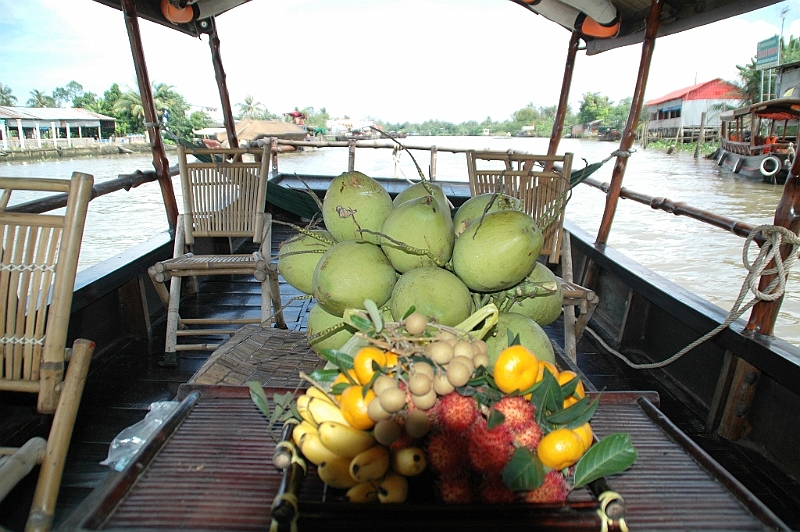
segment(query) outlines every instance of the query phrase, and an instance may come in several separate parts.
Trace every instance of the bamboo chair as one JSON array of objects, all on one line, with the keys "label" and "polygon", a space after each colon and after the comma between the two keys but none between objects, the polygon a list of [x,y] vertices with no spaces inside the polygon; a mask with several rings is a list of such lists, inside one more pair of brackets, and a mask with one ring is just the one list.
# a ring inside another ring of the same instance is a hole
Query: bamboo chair
[{"label": "bamboo chair", "polygon": [[[269,158],[269,146],[251,149],[209,148],[189,148],[179,145],[178,150],[183,206],[183,212],[179,217],[176,233],[173,258],[160,262],[149,268],[149,273],[159,295],[167,310],[167,327],[164,365],[176,365],[176,352],[188,350],[215,350],[220,344],[194,343],[178,343],[180,337],[194,336],[231,335],[244,324],[274,322],[280,328],[286,327],[282,314],[276,265],[271,263],[271,215],[265,211]],[[253,275],[261,284],[261,316],[257,318],[238,318],[190,319],[181,317],[179,311],[182,292],[182,279],[212,275]],[[230,253],[197,255],[192,252],[196,239],[206,237],[228,237],[230,245]],[[258,251],[250,254],[233,254],[233,240],[246,237],[260,245]],[[243,159],[249,153],[256,161],[246,163]],[[270,301],[275,313],[270,314]],[[170,280],[170,289],[166,288],[166,281]],[[186,160],[193,155],[196,161]],[[228,325],[236,328],[215,327]]]},{"label": "bamboo chair", "polygon": [[571,252],[568,236],[563,230],[565,208],[569,198],[573,154],[568,152],[563,155],[540,155],[516,152],[495,152],[468,150],[466,154],[471,195],[499,192],[521,200],[523,210],[532,216],[540,226],[545,240],[540,255],[551,264],[562,262],[562,285],[564,293],[565,350],[570,359],[575,361],[577,344],[599,300],[594,292],[573,282]]},{"label": "bamboo chair", "polygon": [[[72,433],[95,343],[84,339],[75,340],[71,349],[65,348],[79,254],[88,206],[92,193],[93,179],[91,175],[74,172],[71,179],[50,179],[0,178],[0,229],[1,243],[0,286],[4,304],[0,309],[3,334],[0,355],[0,391],[38,393],[37,412],[53,416],[48,438],[34,437],[20,448],[0,448],[0,500],[39,463],[41,468],[25,530],[50,530]],[[13,191],[59,192],[67,194],[67,205],[64,215],[8,212],[6,208]]]}]

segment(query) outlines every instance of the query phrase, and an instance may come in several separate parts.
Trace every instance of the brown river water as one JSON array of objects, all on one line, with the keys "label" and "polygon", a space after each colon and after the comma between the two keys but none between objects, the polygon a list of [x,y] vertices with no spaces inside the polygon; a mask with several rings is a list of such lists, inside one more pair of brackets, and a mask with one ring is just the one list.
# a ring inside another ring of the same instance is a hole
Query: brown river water
[{"label": "brown river water", "polygon": [[[743,238],[685,217],[675,216],[629,200],[620,200],[607,243],[619,251],[671,281],[697,293],[728,312],[733,305],[747,274],[742,261]],[[623,186],[633,191],[656,197],[664,197],[757,226],[772,223],[776,206],[782,194],[781,187],[733,175],[706,158],[694,159],[691,153],[666,154],[663,150],[642,149],[637,144],[628,164]],[[91,202],[79,268],[86,269],[165,230],[166,218],[157,184],[149,183],[138,188],[101,197]],[[67,177],[75,170],[93,174],[97,182],[113,179],[118,174],[153,168],[150,155],[131,154],[117,156],[6,163],[0,163],[0,176],[35,177]],[[401,141],[409,146],[436,146],[440,148],[511,149],[546,154],[548,138],[441,137],[409,137]],[[347,149],[322,148],[317,150],[282,155],[279,161],[280,172],[335,174],[346,170],[348,161]],[[418,179],[418,174],[407,152],[393,158],[387,150],[359,149],[356,156],[356,169],[368,175]],[[565,215],[592,235],[596,234],[601,218],[605,197],[603,191],[585,185],[575,188]],[[800,346],[800,272],[797,266],[790,272],[784,301],[775,328],[776,335]],[[572,152],[576,158],[572,168],[606,159],[618,144],[590,140],[562,139],[558,152]],[[436,179],[468,181],[465,154],[439,151],[436,163]],[[610,182],[614,160],[610,160],[592,176],[596,180]],[[413,150],[413,154],[427,176],[430,159],[428,152]],[[180,194],[179,178],[174,177],[175,193]],[[177,164],[176,154],[170,153],[170,165]],[[751,257],[757,253],[757,246],[752,246]]]}]

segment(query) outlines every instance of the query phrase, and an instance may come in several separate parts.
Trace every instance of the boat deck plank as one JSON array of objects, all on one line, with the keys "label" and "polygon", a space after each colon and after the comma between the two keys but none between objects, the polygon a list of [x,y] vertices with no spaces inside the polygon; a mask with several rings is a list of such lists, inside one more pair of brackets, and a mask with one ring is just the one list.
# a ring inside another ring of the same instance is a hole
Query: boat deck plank
[{"label": "boat deck plank", "polygon": [[[189,351],[180,353],[177,367],[164,367],[159,364],[163,357],[163,323],[157,329],[153,339],[134,340],[92,363],[71,446],[56,514],[56,527],[60,525],[92,491],[113,473],[98,463],[106,458],[111,441],[122,430],[143,419],[151,403],[176,398],[181,385],[188,382],[206,363],[211,351]],[[601,390],[656,390],[661,398],[660,408],[685,432],[703,443],[704,448],[730,471],[742,473],[740,478],[753,480],[747,487],[760,499],[770,506],[791,529],[800,529],[800,488],[778,471],[773,471],[734,445],[719,441],[702,433],[702,424],[691,411],[681,411],[680,398],[673,397],[670,390],[654,381],[645,380],[631,371],[621,377],[613,377],[621,361],[598,354],[585,336],[578,344],[578,365],[589,382],[587,387]],[[4,423],[0,441],[1,445],[18,445],[32,435],[45,433],[47,425],[41,417],[33,416],[35,405],[26,398],[5,394],[0,397],[0,412],[8,421],[19,417],[20,423]],[[229,311],[217,304],[216,297],[230,293],[257,293],[258,285],[240,276],[203,284],[202,292],[195,296],[197,303],[186,307],[201,312]],[[33,482],[25,481],[0,504],[0,525],[12,531],[22,529],[32,493]],[[307,299],[295,299],[301,294],[281,281],[281,296],[289,329],[303,332],[310,304]],[[560,354],[563,347],[563,324],[559,321],[545,328]],[[273,232],[273,255],[277,252],[280,243],[292,233],[291,228],[275,224]],[[239,307],[236,311],[253,316],[259,316],[256,298],[245,297],[246,308]],[[221,342],[229,338],[225,335],[220,335]]]}]

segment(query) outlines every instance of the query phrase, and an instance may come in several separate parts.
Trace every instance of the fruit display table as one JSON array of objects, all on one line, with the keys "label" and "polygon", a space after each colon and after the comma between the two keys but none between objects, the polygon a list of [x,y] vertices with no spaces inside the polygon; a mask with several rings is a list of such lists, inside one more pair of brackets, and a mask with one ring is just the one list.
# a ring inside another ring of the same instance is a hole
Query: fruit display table
[{"label": "fruit display table", "polygon": [[[304,479],[288,479],[271,462],[277,439],[281,437],[281,427],[269,428],[266,420],[251,400],[248,387],[186,384],[179,389],[180,406],[128,466],[122,472],[112,472],[67,520],[64,530],[268,530],[273,523],[271,510],[275,496],[295,484],[299,513],[298,530],[353,530],[367,526],[382,530],[407,530],[415,528],[434,530],[494,529],[516,526],[542,530],[600,530],[599,504],[588,487],[572,491],[566,504],[446,505],[427,499],[428,488],[423,484],[416,486],[407,503],[392,505],[342,503],[337,492],[325,490],[312,466]],[[627,471],[606,479],[610,488],[622,495],[630,530],[725,529],[750,530],[781,529],[773,514],[664,418],[657,408],[658,400],[656,393],[609,393],[604,393],[592,423],[598,437],[617,432],[629,432],[640,457]],[[296,389],[290,375],[281,388],[265,388],[268,397]],[[289,529],[292,523],[286,522],[275,529]]]}]

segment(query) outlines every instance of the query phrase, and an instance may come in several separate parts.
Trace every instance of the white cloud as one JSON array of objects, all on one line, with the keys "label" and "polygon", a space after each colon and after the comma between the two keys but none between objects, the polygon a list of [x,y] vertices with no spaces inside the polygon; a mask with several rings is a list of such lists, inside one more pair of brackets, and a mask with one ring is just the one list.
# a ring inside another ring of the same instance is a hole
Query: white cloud
[{"label": "white cloud", "polygon": [[[369,0],[305,0],[280,3],[255,0],[218,17],[217,23],[230,97],[234,106],[250,94],[276,114],[300,107],[325,107],[332,116],[371,117],[395,122],[437,119],[452,122],[486,119],[502,120],[529,103],[545,106],[557,104],[569,36],[568,31],[506,0],[408,0],[404,2]],[[25,28],[25,32],[0,40],[0,82],[12,88],[21,105],[34,89],[48,92],[75,79],[87,90],[100,94],[116,81],[124,88],[136,84],[122,13],[90,0],[27,0],[23,2],[0,0],[1,30]],[[780,18],[774,7],[658,40],[655,50],[646,97],[653,98],[682,87],[715,78],[736,79],[736,64],[746,64],[755,53],[757,42],[780,32]],[[196,39],[141,20],[142,39],[151,81],[170,84],[193,105],[219,106],[207,39]],[[633,93],[642,48],[635,45],[589,57],[579,52],[569,101],[575,111],[584,92],[599,92],[615,102]],[[783,34],[800,36],[800,11],[792,2]]]}]

